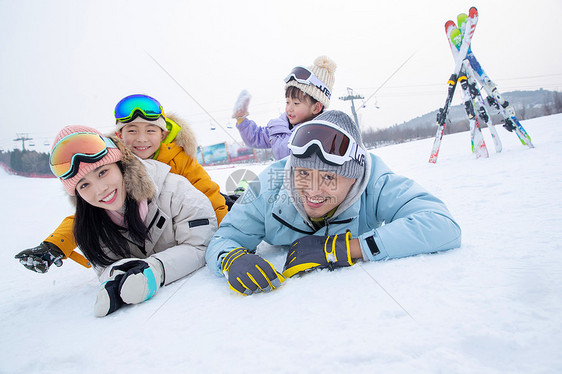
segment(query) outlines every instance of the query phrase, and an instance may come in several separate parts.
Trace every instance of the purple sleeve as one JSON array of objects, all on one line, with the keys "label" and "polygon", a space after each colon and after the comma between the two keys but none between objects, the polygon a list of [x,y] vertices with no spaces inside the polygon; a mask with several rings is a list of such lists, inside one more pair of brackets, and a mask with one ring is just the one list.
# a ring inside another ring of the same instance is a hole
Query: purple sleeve
[{"label": "purple sleeve", "polygon": [[269,135],[267,127],[262,127],[258,126],[255,122],[246,118],[241,123],[236,126],[244,142],[248,147],[257,148],[271,148],[271,144],[269,139]]},{"label": "purple sleeve", "polygon": [[284,112],[280,117],[272,120],[267,124],[267,128],[269,133],[269,141],[271,145],[273,155],[277,159],[281,159],[289,155],[290,153],[288,146],[288,142],[290,135],[291,137],[292,132],[289,128],[289,122],[287,117]]}]

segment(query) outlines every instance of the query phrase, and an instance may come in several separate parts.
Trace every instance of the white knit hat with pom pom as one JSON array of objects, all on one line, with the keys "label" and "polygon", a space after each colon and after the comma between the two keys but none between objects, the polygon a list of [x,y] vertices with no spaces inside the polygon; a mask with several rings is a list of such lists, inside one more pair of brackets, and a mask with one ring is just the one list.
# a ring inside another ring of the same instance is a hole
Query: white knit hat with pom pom
[{"label": "white knit hat with pom pom", "polygon": [[[334,74],[337,66],[334,61],[333,61],[326,56],[318,56],[315,60],[312,66],[308,66],[307,69],[311,71],[316,77],[326,85],[331,92],[334,84],[335,78]],[[325,109],[329,107],[330,97],[314,85],[309,85],[297,82],[296,80],[290,80],[285,87],[285,91],[289,86],[294,86],[298,88],[302,91],[323,104]]]}]

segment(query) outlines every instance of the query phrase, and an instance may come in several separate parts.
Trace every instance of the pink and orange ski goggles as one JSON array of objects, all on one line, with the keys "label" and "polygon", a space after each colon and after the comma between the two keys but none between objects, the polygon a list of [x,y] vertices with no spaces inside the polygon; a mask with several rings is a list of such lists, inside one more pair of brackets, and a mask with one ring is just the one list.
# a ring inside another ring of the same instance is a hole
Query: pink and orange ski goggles
[{"label": "pink and orange ski goggles", "polygon": [[64,137],[56,143],[51,152],[49,162],[51,170],[55,176],[64,179],[69,179],[76,175],[79,169],[79,162],[94,163],[102,159],[108,152],[108,148],[118,148],[111,139],[107,138],[95,133],[85,132],[74,133]]}]

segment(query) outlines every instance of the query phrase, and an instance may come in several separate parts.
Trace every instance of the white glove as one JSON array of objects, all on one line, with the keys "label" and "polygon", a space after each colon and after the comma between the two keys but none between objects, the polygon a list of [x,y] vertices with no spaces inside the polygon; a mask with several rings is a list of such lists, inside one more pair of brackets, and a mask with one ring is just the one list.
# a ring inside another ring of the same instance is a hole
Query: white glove
[{"label": "white glove", "polygon": [[149,299],[153,296],[164,282],[164,274],[162,262],[152,256],[145,259],[132,258],[119,260],[111,266],[110,273],[110,279],[102,284],[102,287],[98,293],[94,308],[95,316],[102,317],[111,313],[118,309],[124,304],[137,304]]},{"label": "white glove", "polygon": [[247,90],[242,90],[239,95],[235,104],[232,117],[233,118],[237,119],[244,118],[249,114],[248,112],[249,102],[250,102],[251,96]]}]

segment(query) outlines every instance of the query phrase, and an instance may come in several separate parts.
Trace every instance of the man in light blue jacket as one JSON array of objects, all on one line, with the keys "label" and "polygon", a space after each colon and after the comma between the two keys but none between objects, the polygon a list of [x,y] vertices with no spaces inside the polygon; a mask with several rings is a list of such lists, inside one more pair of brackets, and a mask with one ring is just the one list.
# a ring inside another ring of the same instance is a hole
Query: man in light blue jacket
[{"label": "man in light blue jacket", "polygon": [[[280,286],[287,277],[314,269],[333,268],[353,265],[357,260],[375,261],[436,252],[459,247],[461,243],[461,230],[442,201],[408,178],[394,174],[379,157],[367,152],[362,142],[360,130],[347,114],[339,111],[328,111],[299,126],[289,139],[290,156],[273,164],[261,173],[227,215],[209,244],[206,254],[207,265],[218,275],[226,277],[232,290],[248,295],[256,292],[269,291]],[[282,275],[268,262],[255,253],[257,245],[262,241],[275,245],[289,246],[289,250]]]}]

